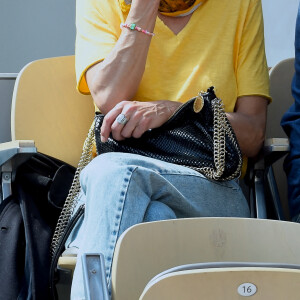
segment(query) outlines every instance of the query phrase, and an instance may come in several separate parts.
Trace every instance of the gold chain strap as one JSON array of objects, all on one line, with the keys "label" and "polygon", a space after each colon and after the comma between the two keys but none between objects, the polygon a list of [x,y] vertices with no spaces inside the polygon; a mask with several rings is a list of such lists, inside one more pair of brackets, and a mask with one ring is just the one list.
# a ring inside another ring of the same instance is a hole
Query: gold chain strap
[{"label": "gold chain strap", "polygon": [[[221,99],[215,98],[212,102],[212,106],[214,114],[214,133],[213,137],[214,153],[214,158],[215,168],[204,167],[199,170],[204,173],[205,176],[211,179],[219,180],[223,173],[225,169],[225,162],[226,144],[225,139],[226,133],[236,149],[239,147],[237,144],[235,137],[230,129],[230,125],[228,120],[227,120],[225,112],[223,103]],[[235,172],[225,180],[230,180],[235,178],[239,175],[242,164],[242,157],[243,156],[239,155],[239,163],[237,168]]]},{"label": "gold chain strap", "polygon": [[61,213],[58,220],[52,240],[51,245],[50,252],[52,256],[53,256],[59,244],[61,238],[66,228],[76,206],[78,202],[78,197],[80,190],[80,173],[85,167],[92,159],[92,151],[95,140],[94,126],[95,122],[93,121],[88,133],[87,137],[84,143],[83,150],[75,174],[72,184],[67,197]]}]

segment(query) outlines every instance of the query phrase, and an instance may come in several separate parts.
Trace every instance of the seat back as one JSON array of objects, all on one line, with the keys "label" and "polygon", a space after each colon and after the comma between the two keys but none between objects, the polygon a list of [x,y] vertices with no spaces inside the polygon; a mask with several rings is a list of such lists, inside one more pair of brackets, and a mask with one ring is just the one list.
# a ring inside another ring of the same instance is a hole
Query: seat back
[{"label": "seat back", "polygon": [[13,140],[34,140],[37,147],[38,151],[57,158],[66,162],[76,167],[81,154],[83,144],[94,116],[94,108],[91,96],[86,96],[79,94],[76,90],[75,65],[74,56],[65,56],[38,60],[28,64],[20,71],[15,84],[12,102],[11,129]]},{"label": "seat back", "polygon": [[295,58],[290,58],[280,62],[272,68],[271,68],[269,76],[270,76],[270,93],[273,100],[268,109],[268,118],[266,130],[266,138],[285,138],[287,137],[280,124],[282,116],[294,102],[294,100],[291,91],[291,84],[295,72],[294,65]]},{"label": "seat back", "polygon": [[[287,137],[280,124],[282,116],[294,102],[294,100],[291,91],[291,85],[294,73],[295,73],[294,66],[294,57],[280,62],[270,70],[270,93],[273,100],[268,109],[268,118],[266,130],[266,138],[285,138]],[[285,173],[283,171],[283,164],[284,158],[282,158],[273,165],[273,169],[275,177],[284,214],[287,220],[289,217],[288,210],[287,181]]]},{"label": "seat back", "polygon": [[143,290],[152,277],[165,270],[180,265],[207,262],[262,262],[294,264],[300,264],[300,239],[294,238],[300,235],[300,224],[279,221],[235,218],[198,218],[196,219],[182,219],[138,224],[125,231],[118,240],[114,255],[112,271],[112,294],[113,300],[135,300],[139,298]]},{"label": "seat back", "polygon": [[278,300],[286,299],[293,300],[297,300],[299,296],[298,286],[300,281],[300,271],[291,269],[257,268],[223,268],[221,269],[205,269],[176,272],[164,276],[145,289],[139,300],[165,300],[198,299],[213,300],[217,299],[228,300],[238,300],[244,297],[249,297],[254,300],[263,300],[267,299]]}]

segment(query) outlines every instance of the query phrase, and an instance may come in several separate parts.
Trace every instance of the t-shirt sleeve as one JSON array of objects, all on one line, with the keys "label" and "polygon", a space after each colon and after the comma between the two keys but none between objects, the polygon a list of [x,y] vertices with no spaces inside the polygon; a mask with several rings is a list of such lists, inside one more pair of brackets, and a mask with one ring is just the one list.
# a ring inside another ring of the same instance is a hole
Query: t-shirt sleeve
[{"label": "t-shirt sleeve", "polygon": [[250,95],[259,95],[271,100],[269,89],[269,79],[268,68],[266,60],[264,41],[264,32],[262,8],[261,1],[259,0],[252,0],[250,3],[244,24],[239,47],[237,63],[237,77],[238,97]]},{"label": "t-shirt sleeve", "polygon": [[90,92],[86,81],[85,74],[88,68],[104,59],[114,46],[117,40],[120,29],[114,25],[117,24],[121,24],[116,13],[115,16],[115,22],[113,24],[109,24],[103,16],[107,14],[111,15],[111,11],[102,5],[107,1],[89,0],[77,0],[76,9],[76,26],[77,32],[76,36],[75,57],[75,62],[77,82],[77,87],[78,91],[84,94],[89,94]]}]

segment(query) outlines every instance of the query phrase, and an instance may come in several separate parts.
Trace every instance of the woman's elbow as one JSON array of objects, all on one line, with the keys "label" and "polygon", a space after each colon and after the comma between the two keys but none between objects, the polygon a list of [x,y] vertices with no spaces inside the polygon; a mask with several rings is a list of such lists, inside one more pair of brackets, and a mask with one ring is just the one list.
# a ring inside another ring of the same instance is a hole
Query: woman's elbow
[{"label": "woman's elbow", "polygon": [[257,156],[261,149],[264,143],[265,137],[265,130],[260,128],[255,130],[252,133],[252,138],[247,139],[247,143],[241,147],[242,149],[243,154],[247,156],[248,157],[253,157]]},{"label": "woman's elbow", "polygon": [[124,89],[120,88],[113,88],[109,85],[105,86],[101,85],[94,85],[94,88],[90,88],[91,94],[96,105],[102,113],[106,114],[107,113],[112,109],[120,102],[126,100],[131,100],[133,96],[129,92]]},{"label": "woman's elbow", "polygon": [[112,97],[109,97],[109,93],[104,89],[105,90],[99,89],[101,90],[97,90],[93,89],[95,90],[91,90],[91,94],[95,104],[101,112],[105,114],[111,110],[114,106],[113,103],[111,103],[110,99],[112,99]]},{"label": "woman's elbow", "polygon": [[120,89],[112,89],[108,86],[100,86],[102,87],[95,88],[91,90],[90,90],[95,104],[99,109],[102,113],[106,114],[107,113],[112,109],[120,102],[124,100],[128,100],[129,95],[125,93]]}]

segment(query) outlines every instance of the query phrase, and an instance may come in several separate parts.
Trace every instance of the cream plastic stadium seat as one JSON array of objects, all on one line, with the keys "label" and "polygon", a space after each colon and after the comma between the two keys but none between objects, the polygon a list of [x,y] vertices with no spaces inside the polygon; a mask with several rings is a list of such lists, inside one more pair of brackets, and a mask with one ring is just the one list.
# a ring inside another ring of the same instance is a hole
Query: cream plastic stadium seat
[{"label": "cream plastic stadium seat", "polygon": [[[199,218],[195,219],[187,219],[162,221],[135,225],[122,234],[117,244],[114,256],[112,272],[112,300],[130,300],[139,299],[148,282],[158,274],[170,268],[182,265],[209,262],[244,262],[280,264],[291,264],[300,265],[300,241],[297,237],[300,231],[300,224],[280,221],[236,218]],[[187,289],[185,297],[180,299],[235,299],[230,297],[204,298],[197,296],[197,288],[195,291]],[[254,273],[249,270],[249,274],[245,274],[240,283],[252,282]],[[216,270],[210,269],[202,270],[198,273],[208,272],[212,278],[214,273],[226,272],[225,268]],[[299,270],[287,270],[295,273],[299,281]],[[144,299],[179,299],[181,298],[151,298]],[[222,275],[216,274],[217,278],[222,279]],[[202,289],[206,289],[205,280]],[[285,299],[283,298],[264,298],[268,299]],[[276,269],[268,269],[272,273]],[[209,286],[207,292],[212,293]],[[172,288],[176,289],[177,282]],[[227,276],[231,271],[227,269]],[[187,277],[194,277],[190,273]],[[259,276],[255,282],[259,283]],[[195,272],[192,270],[185,273]],[[236,274],[235,278],[240,276]]]},{"label": "cream plastic stadium seat", "polygon": [[11,181],[18,166],[32,156],[37,150],[42,153],[52,156],[68,163],[76,167],[82,150],[82,146],[92,121],[94,112],[93,103],[91,97],[81,95],[75,90],[76,82],[75,75],[74,56],[61,57],[44,59],[32,62],[27,65],[21,70],[16,79],[12,101],[11,118],[11,130],[12,142],[2,143],[0,146],[0,176],[5,179],[1,181],[3,195],[1,195],[2,201],[11,194]]},{"label": "cream plastic stadium seat", "polygon": [[34,61],[23,68],[17,78],[14,91],[12,103],[12,113],[11,120],[12,140],[34,140],[38,151],[57,158],[70,164],[76,167],[78,163],[82,150],[82,146],[94,116],[94,108],[91,96],[83,96],[76,91],[76,86],[74,56],[65,56]]},{"label": "cream plastic stadium seat", "polygon": [[270,93],[273,100],[268,109],[268,114],[266,130],[266,137],[265,144],[258,159],[252,162],[248,168],[248,173],[245,179],[248,186],[245,192],[250,204],[252,217],[285,220],[289,220],[287,200],[287,188],[286,177],[283,171],[283,161],[284,157],[289,151],[289,142],[286,135],[281,128],[280,123],[283,114],[292,104],[294,100],[291,93],[291,84],[294,73],[294,57],[280,62],[270,70]]},{"label": "cream plastic stadium seat", "polygon": [[294,101],[291,91],[291,84],[295,72],[294,65],[295,58],[289,58],[280,62],[270,70],[270,93],[274,101],[268,106],[268,120],[266,130],[267,146],[266,148],[272,152],[271,159],[268,165],[272,164],[267,173],[267,181],[269,189],[269,198],[274,204],[275,211],[274,214],[274,218],[278,219],[287,220],[289,219],[287,195],[287,181],[285,173],[283,171],[283,162],[284,158],[279,158],[288,152],[288,139],[280,124],[282,116],[294,102]]}]

